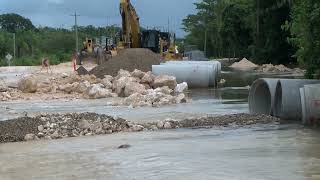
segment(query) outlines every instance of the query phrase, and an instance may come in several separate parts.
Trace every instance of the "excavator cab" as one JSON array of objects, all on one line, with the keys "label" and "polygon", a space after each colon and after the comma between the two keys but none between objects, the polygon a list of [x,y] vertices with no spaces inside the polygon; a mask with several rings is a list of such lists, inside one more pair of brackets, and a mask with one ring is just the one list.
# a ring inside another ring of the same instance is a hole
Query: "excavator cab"
[{"label": "excavator cab", "polygon": [[143,32],[142,30],[141,41],[141,46],[142,48],[146,48],[151,50],[155,53],[160,53],[160,36],[159,38],[160,32],[156,30],[144,30]]}]

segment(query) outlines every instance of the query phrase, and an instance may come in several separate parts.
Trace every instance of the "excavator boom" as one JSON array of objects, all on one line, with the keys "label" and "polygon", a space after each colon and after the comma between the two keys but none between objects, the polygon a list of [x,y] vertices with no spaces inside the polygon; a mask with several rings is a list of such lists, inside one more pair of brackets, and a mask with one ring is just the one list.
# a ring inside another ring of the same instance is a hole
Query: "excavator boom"
[{"label": "excavator boom", "polygon": [[122,33],[123,43],[126,48],[139,48],[141,47],[140,32],[140,27],[139,18],[135,10],[130,1],[131,0],[120,0],[120,11],[122,18]]}]

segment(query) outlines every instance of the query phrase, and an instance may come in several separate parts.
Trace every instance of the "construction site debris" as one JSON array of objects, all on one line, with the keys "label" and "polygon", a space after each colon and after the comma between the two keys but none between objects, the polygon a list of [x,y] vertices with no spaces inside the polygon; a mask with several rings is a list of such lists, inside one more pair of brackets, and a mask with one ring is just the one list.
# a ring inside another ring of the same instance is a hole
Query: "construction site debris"
[{"label": "construction site debris", "polygon": [[146,92],[145,86],[141,84],[140,84],[137,82],[128,82],[125,86],[124,93],[125,97],[127,97],[135,93],[145,94]]},{"label": "construction site debris", "polygon": [[287,72],[300,74],[306,73],[304,72],[306,71],[299,68],[296,68],[292,69],[285,66],[281,64],[279,65],[267,64],[263,64],[263,65],[258,67],[257,72],[268,73],[285,73]]},{"label": "construction site debris", "polygon": [[174,93],[182,93],[188,90],[188,84],[185,82],[181,83],[176,85],[178,86],[176,86],[174,91],[176,92]]},{"label": "construction site debris", "polygon": [[175,77],[166,75],[159,75],[161,76],[156,76],[154,80],[153,85],[155,88],[160,87],[167,86],[171,89],[175,89],[176,85],[177,87],[177,82]]},{"label": "construction site debris", "polygon": [[133,70],[138,69],[145,72],[150,71],[151,71],[152,65],[156,65],[160,64],[160,59],[161,59],[160,55],[154,53],[150,50],[149,49],[137,48],[131,48],[129,49],[125,49],[119,52],[119,54],[108,61],[96,67],[90,71],[90,74],[94,74],[96,76],[100,78],[103,78],[105,74],[106,75],[116,76],[119,70],[122,69],[129,71],[135,71]]},{"label": "construction site debris", "polygon": [[11,89],[7,92],[0,92],[0,100],[3,101],[22,99],[29,100],[33,98],[43,100],[68,98],[69,99],[78,99],[80,98],[95,99],[121,97],[121,98],[112,99],[112,105],[122,105],[134,107],[147,106],[160,107],[158,106],[187,102],[187,97],[183,94],[188,86],[187,83],[183,83],[178,86],[175,77],[165,75],[159,76],[154,76],[150,71],[146,73],[136,69],[132,72],[120,69],[115,78],[109,75],[105,75],[103,79],[97,78],[93,75],[79,75],[75,74],[71,75],[64,74],[60,74],[56,76],[49,77],[45,76],[35,76],[29,75],[20,80],[30,82],[28,78],[32,77],[31,82],[37,82],[37,91],[33,94],[28,93],[28,94],[16,89]]},{"label": "construction site debris", "polygon": [[71,113],[69,114],[45,114],[34,117],[23,117],[11,120],[0,122],[0,143],[25,141],[40,140],[48,140],[72,137],[84,136],[88,136],[108,134],[124,132],[154,131],[160,129],[192,128],[197,127],[228,126],[244,126],[258,124],[262,124],[279,123],[280,119],[264,115],[258,115],[240,114],[209,117],[207,116],[199,118],[192,118],[179,121],[172,119],[166,119],[162,121],[147,123],[135,123],[119,118],[106,115],[102,115],[94,113]]},{"label": "construction site debris", "polygon": [[253,70],[259,67],[257,66],[259,65],[257,65],[250,61],[245,58],[244,57],[241,61],[233,63],[231,66],[228,67],[230,67],[237,70],[247,71],[248,70]]},{"label": "construction site debris", "polygon": [[75,71],[79,74],[77,75],[85,75],[89,74],[89,71],[82,66],[81,66]]},{"label": "construction site debris", "polygon": [[25,76],[21,79],[20,80],[18,83],[18,89],[25,93],[35,93],[37,91],[38,87],[38,82],[35,76],[31,75],[27,75]]},{"label": "construction site debris", "polygon": [[8,89],[8,87],[5,82],[1,79],[0,80],[0,92],[6,92]]}]

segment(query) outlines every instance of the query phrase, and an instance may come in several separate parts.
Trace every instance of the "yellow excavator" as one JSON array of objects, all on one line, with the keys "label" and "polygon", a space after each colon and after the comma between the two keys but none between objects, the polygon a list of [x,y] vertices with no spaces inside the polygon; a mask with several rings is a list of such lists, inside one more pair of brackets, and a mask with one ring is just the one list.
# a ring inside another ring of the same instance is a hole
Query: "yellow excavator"
[{"label": "yellow excavator", "polygon": [[120,0],[120,12],[122,19],[122,35],[121,40],[117,46],[117,49],[132,48],[147,48],[151,50],[156,53],[160,53],[165,60],[178,60],[182,59],[177,50],[174,39],[176,37],[172,37],[169,32],[161,32],[157,30],[145,30],[141,31],[140,28],[139,16],[137,14],[135,9],[129,0]]},{"label": "yellow excavator", "polygon": [[141,43],[140,28],[139,18],[135,10],[135,9],[130,2],[130,0],[120,0],[120,12],[122,19],[122,40],[120,46],[121,46],[125,48],[139,48],[141,47]]}]

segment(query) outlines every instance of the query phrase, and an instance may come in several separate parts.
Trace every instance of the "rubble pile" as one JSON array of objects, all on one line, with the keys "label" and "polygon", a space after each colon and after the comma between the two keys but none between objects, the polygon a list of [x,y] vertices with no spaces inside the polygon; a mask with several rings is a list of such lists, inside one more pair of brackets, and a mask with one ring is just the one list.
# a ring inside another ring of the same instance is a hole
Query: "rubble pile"
[{"label": "rubble pile", "polygon": [[231,65],[230,67],[234,69],[243,71],[254,70],[255,72],[264,73],[291,73],[300,74],[304,74],[306,71],[299,68],[296,68],[292,69],[285,66],[281,64],[280,65],[266,64],[260,65],[262,66],[257,65],[250,61],[245,58],[240,61],[241,62],[236,62]]},{"label": "rubble pile", "polygon": [[258,72],[269,73],[287,73],[285,72],[294,73],[301,74],[305,73],[305,70],[299,69],[301,68],[296,68],[292,69],[285,66],[281,64],[279,65],[267,64],[263,64],[263,65],[258,67],[256,71]]},{"label": "rubble pile", "polygon": [[93,113],[70,113],[66,114],[45,114],[34,117],[24,117],[6,121],[0,121],[0,143],[24,141],[60,139],[63,138],[83,136],[88,136],[109,134],[121,132],[128,132],[151,131],[166,129],[188,128],[201,127],[226,126],[244,126],[258,124],[280,123],[280,119],[269,116],[261,115],[240,114],[211,117],[192,118],[179,121],[169,118],[162,121],[139,124],[130,122],[121,118]]},{"label": "rubble pile", "polygon": [[43,96],[47,99],[56,99],[68,97],[71,98],[85,98],[90,99],[111,98],[122,97],[116,99],[111,105],[123,105],[135,107],[142,106],[152,106],[156,107],[164,105],[188,102],[184,93],[188,88],[187,83],[177,84],[175,77],[165,75],[157,76],[154,75],[150,72],[143,72],[136,69],[131,72],[121,69],[115,77],[109,75],[105,75],[104,78],[98,78],[94,75],[79,75],[75,74],[69,75],[63,73],[53,77],[41,76],[27,75],[20,79],[17,89],[0,88],[6,92],[0,92],[0,100],[4,101],[22,99],[32,98],[32,96],[39,97]]},{"label": "rubble pile", "polygon": [[[185,90],[187,90],[187,84],[185,83],[178,85],[176,81],[175,77],[163,75],[159,76],[155,76],[150,72],[145,73],[139,70],[135,70],[130,73],[124,70],[120,70],[118,74],[113,81],[113,88],[116,93],[120,96],[126,98],[119,101],[113,102],[113,105],[125,105],[133,107],[146,106],[150,106],[157,107],[159,106],[187,102],[187,99],[184,93]],[[175,92],[175,89],[180,90]],[[182,85],[185,88],[181,88]]]}]

